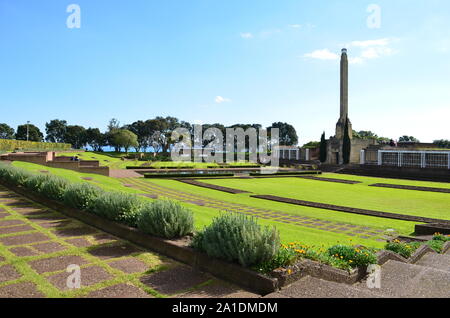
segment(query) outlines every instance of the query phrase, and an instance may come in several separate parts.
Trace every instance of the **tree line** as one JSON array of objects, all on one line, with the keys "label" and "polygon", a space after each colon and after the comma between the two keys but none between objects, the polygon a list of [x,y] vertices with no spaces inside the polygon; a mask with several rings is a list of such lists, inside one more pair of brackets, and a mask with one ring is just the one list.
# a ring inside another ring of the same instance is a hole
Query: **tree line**
[{"label": "tree line", "polygon": [[[193,136],[194,125],[190,123],[171,116],[165,117],[158,116],[152,119],[136,121],[130,124],[121,125],[117,119],[110,119],[106,132],[101,132],[99,128],[86,128],[80,125],[69,125],[67,121],[57,119],[51,120],[45,124],[45,137],[38,127],[32,124],[19,125],[16,131],[11,127],[4,123],[0,124],[0,139],[11,139],[35,141],[41,142],[42,141],[72,144],[73,148],[78,149],[89,147],[95,151],[102,152],[103,148],[108,146],[114,148],[116,152],[120,152],[123,148],[126,152],[133,148],[138,152],[144,152],[150,148],[155,152],[161,152],[166,153],[176,141],[171,138],[173,131],[177,128],[186,128]],[[280,136],[279,145],[293,146],[298,144],[298,138],[296,130],[292,125],[282,122],[276,122],[266,129],[275,128],[279,128]],[[203,132],[210,128],[216,128],[220,130],[225,137],[226,128],[241,128],[245,130],[249,128],[262,129],[262,125],[258,124],[236,124],[229,127],[219,123],[202,125]],[[209,141],[203,140],[205,146]]]}]

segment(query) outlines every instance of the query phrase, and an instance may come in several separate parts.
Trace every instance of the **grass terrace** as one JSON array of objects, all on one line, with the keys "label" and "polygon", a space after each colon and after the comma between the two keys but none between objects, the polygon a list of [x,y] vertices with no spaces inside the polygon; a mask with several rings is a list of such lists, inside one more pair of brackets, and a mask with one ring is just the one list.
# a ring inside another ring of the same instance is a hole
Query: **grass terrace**
[{"label": "grass terrace", "polygon": [[[298,178],[238,179],[201,180],[202,182],[249,191],[249,193],[232,194],[184,183],[174,180],[134,178],[118,179],[90,174],[84,174],[68,170],[51,168],[23,162],[14,162],[13,165],[37,172],[43,171],[66,178],[73,182],[89,182],[109,191],[118,191],[146,195],[155,195],[176,200],[194,212],[195,228],[199,230],[208,225],[224,210],[257,216],[261,225],[274,226],[278,229],[283,243],[296,242],[319,246],[331,246],[337,243],[352,244],[360,244],[370,247],[383,247],[385,243],[384,232],[388,229],[394,229],[398,234],[409,235],[413,233],[415,222],[389,219],[294,205],[252,198],[252,194],[267,194],[304,200],[397,213],[439,218],[450,219],[450,195],[443,193],[437,193],[369,187],[368,185],[377,182],[426,186],[446,186],[427,182],[414,182],[410,181],[325,174],[324,177],[341,178],[360,181],[364,183],[351,185]],[[146,200],[153,201],[146,196]]]}]

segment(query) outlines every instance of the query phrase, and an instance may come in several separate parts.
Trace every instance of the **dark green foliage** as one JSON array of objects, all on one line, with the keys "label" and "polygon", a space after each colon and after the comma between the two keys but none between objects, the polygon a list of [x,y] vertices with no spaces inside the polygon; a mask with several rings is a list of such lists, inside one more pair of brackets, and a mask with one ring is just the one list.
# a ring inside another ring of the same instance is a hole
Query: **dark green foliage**
[{"label": "dark green foliage", "polygon": [[409,243],[401,242],[399,240],[395,240],[386,244],[385,249],[396,253],[404,257],[404,258],[408,258],[419,248],[421,244],[418,242],[413,242]]},{"label": "dark green foliage", "polygon": [[143,205],[143,202],[135,195],[127,194],[119,192],[106,192],[101,194],[89,205],[88,210],[89,211],[97,215],[108,219],[114,221],[125,224],[136,228],[139,211]]},{"label": "dark green foliage", "polygon": [[321,137],[320,146],[320,162],[325,163],[327,159],[327,142],[325,138],[325,133],[324,131]]},{"label": "dark green foliage", "polygon": [[377,257],[375,253],[371,250],[366,248],[361,248],[349,246],[341,245],[336,245],[328,248],[328,255],[336,258],[344,262],[348,262],[351,267],[367,266],[371,264],[377,264]]},{"label": "dark green foliage", "polygon": [[26,124],[18,126],[16,134],[16,139],[19,140],[27,140],[27,130],[28,132],[28,141],[42,142],[43,140],[43,135],[39,128],[32,124]]},{"label": "dark green foliage", "polygon": [[194,232],[194,221],[192,212],[175,201],[163,200],[157,200],[143,207],[138,218],[137,225],[142,232],[160,237],[169,239],[182,237]]},{"label": "dark green foliage", "polygon": [[276,255],[269,261],[258,265],[255,269],[263,273],[269,273],[278,268],[289,266],[293,264],[297,259],[297,253],[292,249],[284,247],[280,248]]},{"label": "dark green foliage", "polygon": [[264,263],[272,260],[277,253],[280,247],[280,240],[278,231],[274,228],[267,227],[263,228],[257,223],[255,219],[240,214],[226,213],[214,219],[212,223],[194,237],[192,246],[210,256],[226,260],[232,262],[237,262],[243,266],[248,267]]},{"label": "dark green foliage", "polygon": [[439,240],[430,240],[425,243],[425,244],[429,246],[431,248],[438,253],[441,253],[444,245],[445,243],[445,241]]},{"label": "dark green foliage", "polygon": [[95,199],[104,192],[98,187],[91,185],[87,183],[75,183],[77,184],[72,184],[68,186],[64,194],[63,199],[64,203],[68,206],[73,208],[82,210],[86,210]]},{"label": "dark green foliage", "polygon": [[349,133],[349,121],[347,116],[345,123],[343,141],[343,150],[342,148],[343,154],[343,162],[344,164],[348,164],[350,163],[351,145],[351,141]]}]

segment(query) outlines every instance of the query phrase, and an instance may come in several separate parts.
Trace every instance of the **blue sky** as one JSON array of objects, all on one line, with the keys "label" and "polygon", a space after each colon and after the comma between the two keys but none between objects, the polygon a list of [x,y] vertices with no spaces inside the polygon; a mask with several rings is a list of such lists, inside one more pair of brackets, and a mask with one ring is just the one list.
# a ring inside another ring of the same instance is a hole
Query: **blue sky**
[{"label": "blue sky", "polygon": [[[29,120],[43,129],[49,119],[66,119],[69,123],[105,129],[109,119],[115,117],[123,124],[160,115],[170,115],[195,123],[260,123],[266,126],[275,121],[286,121],[294,125],[302,143],[319,139],[322,131],[332,136],[339,114],[339,54],[342,47],[348,47],[350,59],[350,118],[355,130],[372,130],[383,136],[396,138],[404,134],[413,135],[423,141],[449,137],[450,96],[450,2],[446,0],[369,0],[333,0],[313,1],[291,0],[69,0],[0,0],[0,121],[15,127]],[[77,4],[81,9],[81,29],[68,29],[66,23],[69,14],[66,10],[69,4]],[[375,3],[381,10],[380,28],[369,28],[367,7]]]}]

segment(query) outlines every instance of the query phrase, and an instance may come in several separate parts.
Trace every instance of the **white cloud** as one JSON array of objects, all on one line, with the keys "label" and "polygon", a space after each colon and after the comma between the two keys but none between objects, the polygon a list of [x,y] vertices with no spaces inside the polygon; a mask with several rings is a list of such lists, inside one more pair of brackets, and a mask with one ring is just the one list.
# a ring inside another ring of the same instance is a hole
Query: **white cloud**
[{"label": "white cloud", "polygon": [[293,25],[289,25],[289,27],[298,29],[303,27],[301,26],[303,25],[297,24],[291,24]]},{"label": "white cloud", "polygon": [[248,32],[244,33],[242,33],[240,34],[241,38],[248,39],[253,38],[253,34]]},{"label": "white cloud", "polygon": [[316,50],[310,53],[304,54],[304,57],[309,58],[323,60],[335,60],[339,59],[339,55],[330,51],[329,49],[324,49],[320,50]]},{"label": "white cloud", "polygon": [[386,46],[390,44],[391,43],[391,39],[387,38],[383,38],[383,39],[370,40],[362,41],[354,41],[350,43],[349,47],[353,46],[354,47],[359,47],[364,48],[376,46]]},{"label": "white cloud", "polygon": [[231,102],[231,99],[225,98],[221,96],[217,96],[215,99],[215,103],[219,104],[227,102]]},{"label": "white cloud", "polygon": [[[381,39],[361,41],[354,41],[345,46],[349,48],[355,48],[348,51],[350,64],[362,64],[369,60],[377,59],[383,57],[393,55],[396,51],[389,46],[393,40],[389,38],[385,38]],[[340,58],[338,54],[333,52],[328,49],[324,49],[318,50],[305,54],[304,57],[305,57],[323,60],[336,60]]]}]

